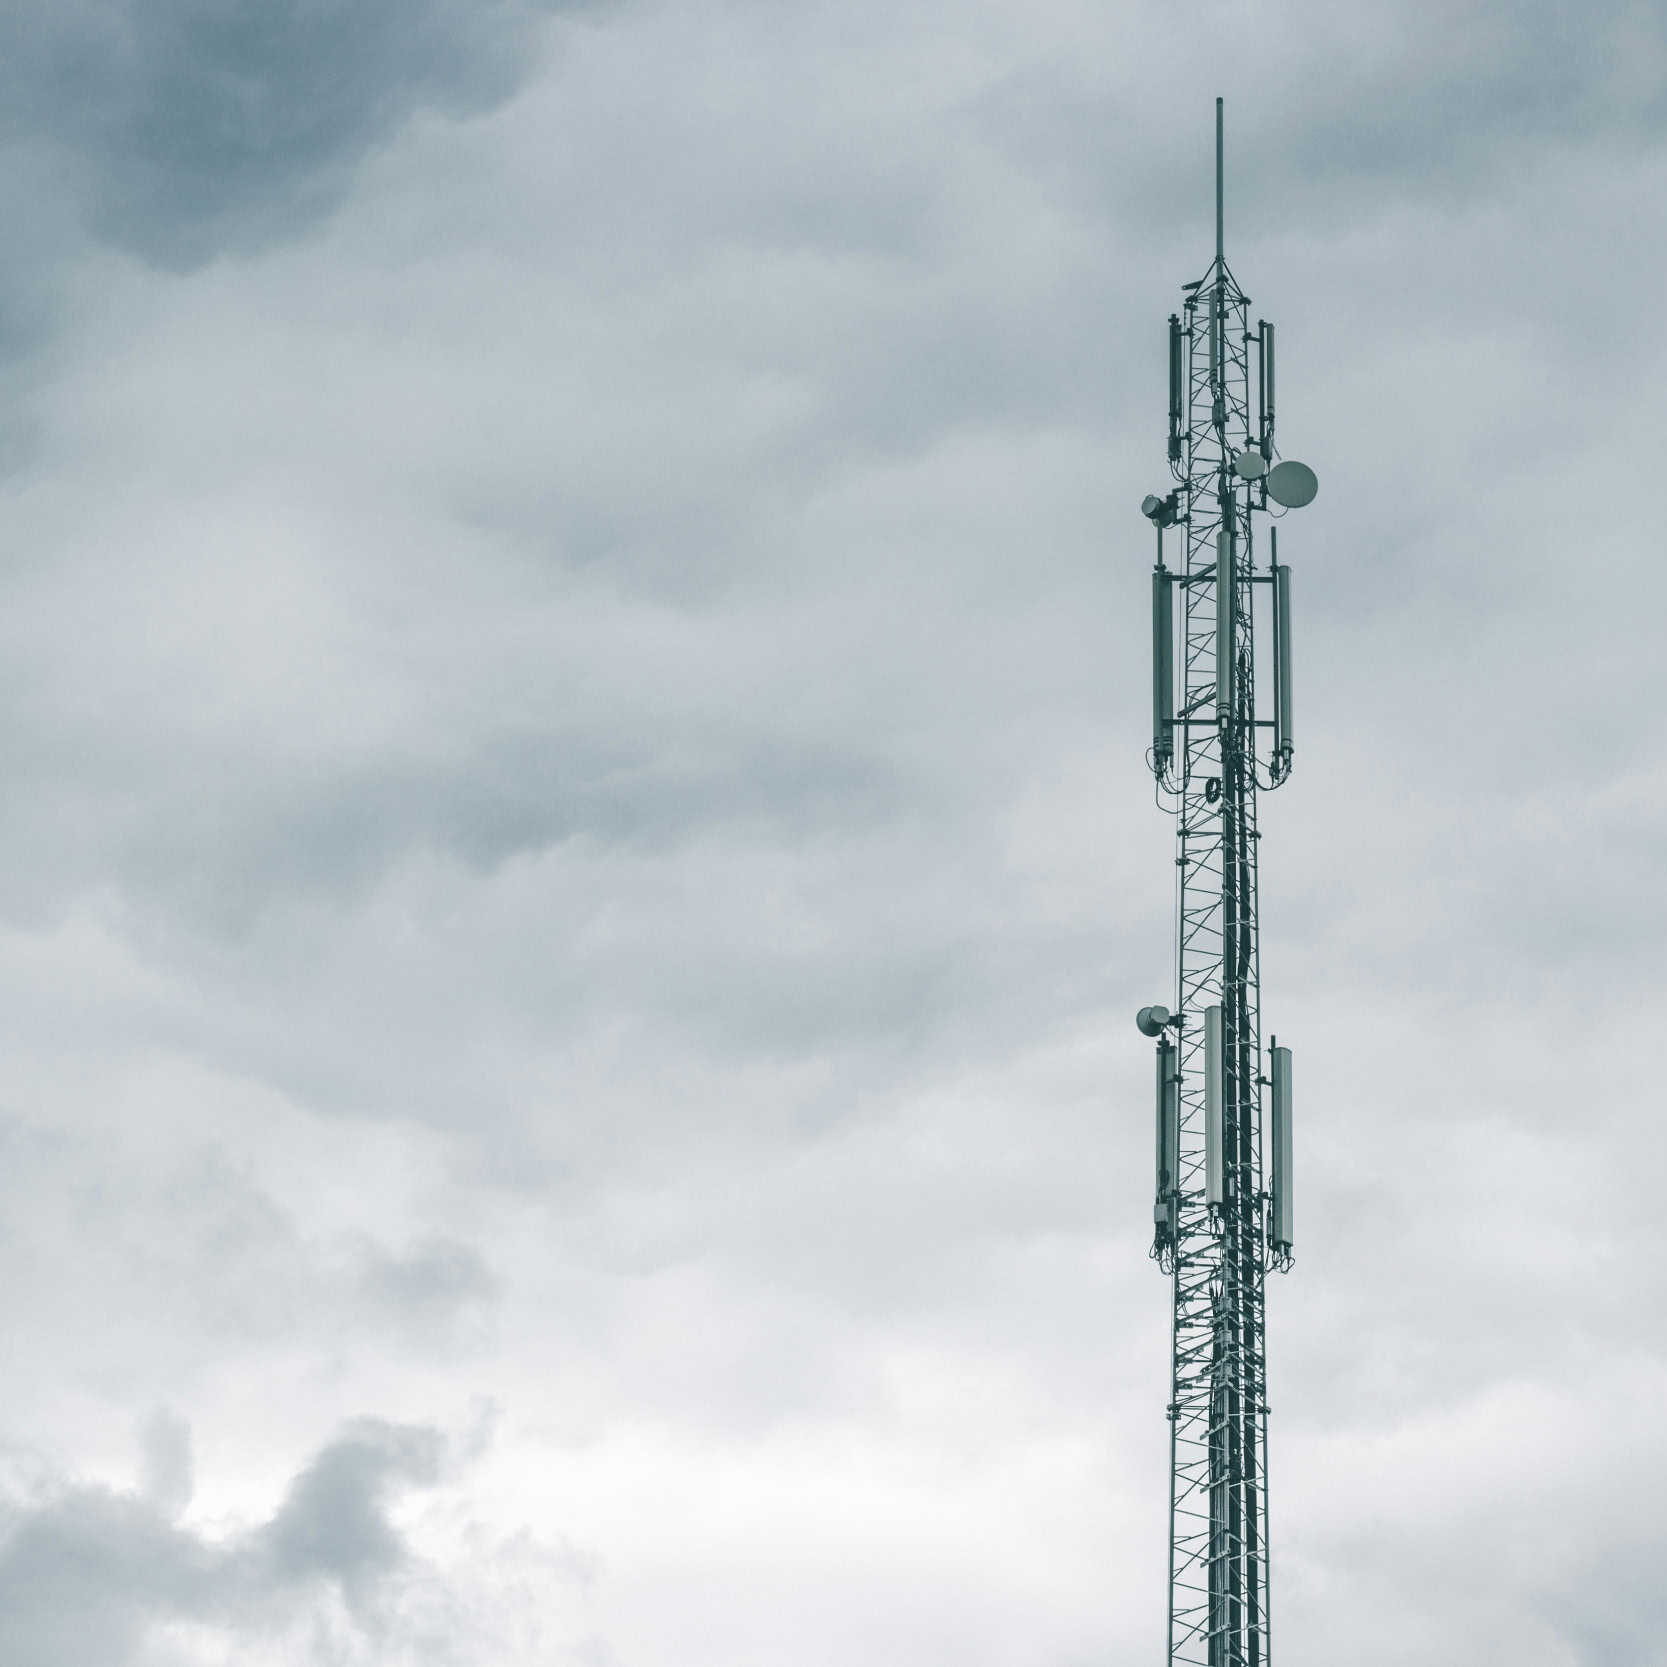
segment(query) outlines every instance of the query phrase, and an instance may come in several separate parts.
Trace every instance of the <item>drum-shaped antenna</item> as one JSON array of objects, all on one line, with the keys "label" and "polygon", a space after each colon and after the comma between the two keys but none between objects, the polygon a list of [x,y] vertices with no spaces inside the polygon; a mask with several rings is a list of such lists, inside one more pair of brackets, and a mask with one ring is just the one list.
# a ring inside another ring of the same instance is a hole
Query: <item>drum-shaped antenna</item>
[{"label": "drum-shaped antenna", "polygon": [[1317,493],[1318,486],[1317,477],[1309,466],[1293,460],[1286,460],[1274,466],[1267,476],[1267,489],[1270,497],[1286,508],[1303,507],[1312,502]]}]

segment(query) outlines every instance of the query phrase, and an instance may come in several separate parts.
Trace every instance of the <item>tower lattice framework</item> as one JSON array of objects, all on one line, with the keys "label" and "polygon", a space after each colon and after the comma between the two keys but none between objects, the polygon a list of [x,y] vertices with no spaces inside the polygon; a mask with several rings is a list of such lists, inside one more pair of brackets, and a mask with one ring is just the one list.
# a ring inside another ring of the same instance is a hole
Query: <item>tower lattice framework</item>
[{"label": "tower lattice framework", "polygon": [[[1146,501],[1160,540],[1154,579],[1154,769],[1161,801],[1173,809],[1177,829],[1174,1010],[1145,1009],[1141,1027],[1159,1038],[1156,1085],[1158,1168],[1153,1255],[1172,1278],[1173,1332],[1168,1660],[1172,1667],[1266,1667],[1270,1657],[1265,1286],[1268,1273],[1290,1263],[1289,1051],[1263,1054],[1258,917],[1258,795],[1288,780],[1293,750],[1290,733],[1289,571],[1277,563],[1276,537],[1266,525],[1273,446],[1273,330],[1264,321],[1251,328],[1250,303],[1227,265],[1222,245],[1221,102],[1217,103],[1217,256],[1170,320],[1170,496]],[[1269,717],[1258,718],[1256,662],[1259,639],[1274,656]],[[1180,533],[1181,561],[1173,570],[1163,562],[1164,529]]]}]

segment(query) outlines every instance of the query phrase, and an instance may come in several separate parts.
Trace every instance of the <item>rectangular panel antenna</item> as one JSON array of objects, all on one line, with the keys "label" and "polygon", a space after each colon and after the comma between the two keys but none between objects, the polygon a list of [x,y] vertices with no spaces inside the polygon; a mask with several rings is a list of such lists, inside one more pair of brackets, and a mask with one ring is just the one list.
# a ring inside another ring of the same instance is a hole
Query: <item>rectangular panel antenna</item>
[{"label": "rectangular panel antenna", "polygon": [[1217,533],[1216,610],[1216,660],[1217,688],[1216,701],[1218,714],[1225,717],[1233,712],[1235,632],[1235,599],[1233,535],[1228,527]]},{"label": "rectangular panel antenna", "polygon": [[1152,606],[1153,622],[1153,737],[1154,767],[1161,773],[1173,754],[1173,734],[1174,702],[1172,582],[1168,573],[1160,567],[1153,574]]},{"label": "rectangular panel antenna", "polygon": [[1155,1104],[1156,1116],[1155,1141],[1155,1191],[1154,1224],[1159,1245],[1172,1242],[1174,1225],[1174,1194],[1179,1184],[1179,1049],[1166,1038],[1160,1041],[1156,1054]]},{"label": "rectangular panel antenna", "polygon": [[1185,333],[1178,314],[1171,314],[1169,320],[1169,412],[1168,457],[1171,464],[1177,463],[1182,459],[1185,409],[1184,388],[1185,365],[1184,358]]},{"label": "rectangular panel antenna", "polygon": [[1260,448],[1264,457],[1271,460],[1273,447],[1275,408],[1275,345],[1274,324],[1259,320],[1259,384]]},{"label": "rectangular panel antenna", "polygon": [[1277,542],[1273,546],[1274,561],[1276,722],[1275,733],[1275,753],[1283,756],[1286,766],[1294,749],[1291,644],[1291,579],[1289,566],[1277,563]]},{"label": "rectangular panel antenna", "polygon": [[1288,1252],[1293,1242],[1292,1090],[1291,1049],[1275,1046],[1271,1051],[1272,1065],[1272,1124],[1270,1242],[1276,1250]]},{"label": "rectangular panel antenna", "polygon": [[1212,1004],[1205,1011],[1205,1036],[1204,1040],[1206,1203],[1219,1206],[1223,1200],[1222,1104],[1223,1054],[1222,1007]]}]

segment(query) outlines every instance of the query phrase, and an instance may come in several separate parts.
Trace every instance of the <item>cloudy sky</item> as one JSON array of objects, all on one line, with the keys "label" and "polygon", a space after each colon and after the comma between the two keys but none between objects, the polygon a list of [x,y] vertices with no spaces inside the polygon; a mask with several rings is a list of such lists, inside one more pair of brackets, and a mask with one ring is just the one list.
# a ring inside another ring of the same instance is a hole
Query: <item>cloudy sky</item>
[{"label": "cloudy sky", "polygon": [[1145,777],[1149,536],[1135,506],[1164,476],[1164,318],[1210,254],[1212,99],[1229,99],[1229,258],[1280,337],[1281,440],[1323,483],[1281,545],[1297,576],[1298,773],[1264,811],[1264,1010],[1298,1057],[1299,1265],[1271,1288],[1275,1617],[1282,1667],[1651,1667],[1666,1661],[1660,1505],[1667,1483],[1661,1035],[1667,792],[1660,511],[1667,40],[1659,6],[1170,5],[1028,0],[534,4],[529,0],[12,0],[0,8],[0,1294],[0,1658],[11,1667],[1093,1667],[1158,1660],[1165,1598],[1167,1287],[1149,1263],[1149,1053],[1131,1014],[1168,993],[1172,839]]}]

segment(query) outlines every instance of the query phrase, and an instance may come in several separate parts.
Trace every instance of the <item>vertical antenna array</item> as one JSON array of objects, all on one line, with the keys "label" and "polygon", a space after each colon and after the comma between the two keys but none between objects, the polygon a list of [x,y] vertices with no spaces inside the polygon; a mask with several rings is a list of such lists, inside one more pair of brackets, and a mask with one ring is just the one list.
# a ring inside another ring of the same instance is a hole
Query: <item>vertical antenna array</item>
[{"label": "vertical antenna array", "polygon": [[[1223,102],[1216,100],[1216,254],[1204,278],[1185,286],[1183,307],[1169,318],[1169,459],[1174,489],[1142,504],[1158,533],[1153,583],[1153,741],[1149,762],[1178,829],[1174,1008],[1143,1008],[1139,1028],[1158,1040],[1156,1079],[1157,1188],[1152,1253],[1172,1284],[1171,1484],[1168,1661],[1171,1667],[1269,1667],[1269,1619],[1265,1279],[1291,1265],[1291,1050],[1261,1047],[1257,794],[1287,781],[1293,760],[1289,575],[1270,527],[1267,560],[1259,563],[1258,515],[1311,502],[1315,477],[1300,462],[1275,463],[1273,326],[1250,322],[1250,304],[1225,262]],[[1273,663],[1268,716],[1259,716],[1257,663],[1259,594]],[[1164,563],[1164,534],[1180,534],[1180,566]]]}]

